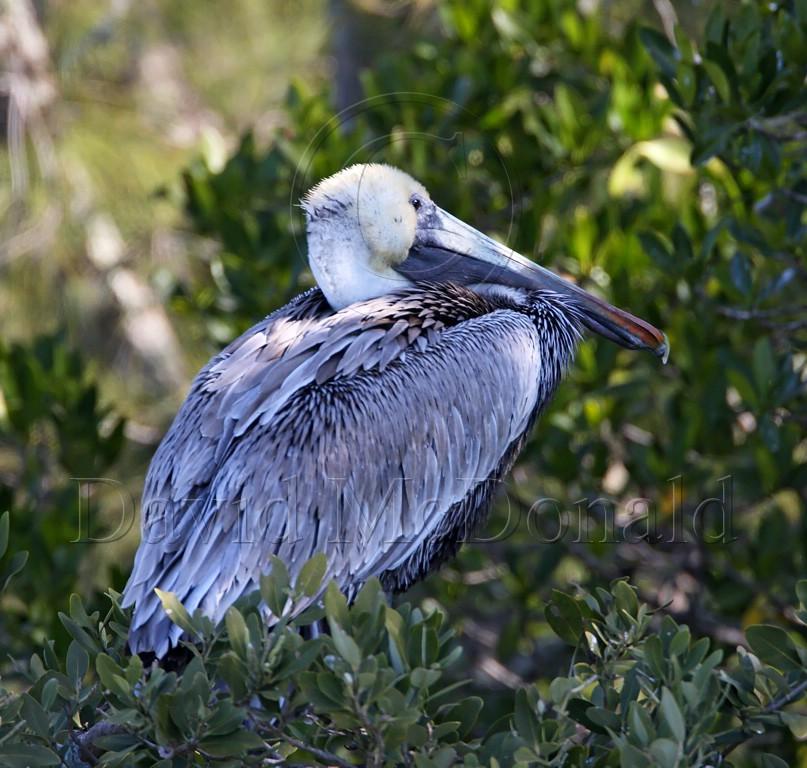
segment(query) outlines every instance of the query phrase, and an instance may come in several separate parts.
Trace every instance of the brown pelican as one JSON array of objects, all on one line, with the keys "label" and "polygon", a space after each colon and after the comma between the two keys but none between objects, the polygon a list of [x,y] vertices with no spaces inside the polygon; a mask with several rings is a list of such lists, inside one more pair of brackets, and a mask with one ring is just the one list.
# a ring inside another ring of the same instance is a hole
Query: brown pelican
[{"label": "brown pelican", "polygon": [[155,588],[175,593],[189,611],[198,610],[217,622],[239,597],[255,589],[273,554],[285,562],[292,577],[315,552],[327,555],[326,581],[333,578],[350,596],[372,575],[390,592],[403,591],[455,553],[464,537],[483,521],[492,491],[513,464],[538,413],[551,397],[572,357],[583,327],[625,347],[648,349],[666,358],[666,337],[652,325],[608,304],[486,236],[435,205],[422,185],[395,167],[373,164],[352,166],[319,183],[304,198],[310,266],[318,286],[291,301],[235,340],[204,367],[150,464],[143,495],[142,538],[122,604],[134,606],[129,642],[133,652],[151,651],[161,657],[182,635],[161,607]]}]

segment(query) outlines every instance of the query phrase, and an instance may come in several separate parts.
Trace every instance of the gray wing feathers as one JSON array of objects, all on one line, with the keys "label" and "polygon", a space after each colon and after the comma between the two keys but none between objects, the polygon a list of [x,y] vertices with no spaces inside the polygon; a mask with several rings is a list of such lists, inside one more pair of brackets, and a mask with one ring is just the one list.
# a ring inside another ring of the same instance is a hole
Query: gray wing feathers
[{"label": "gray wing feathers", "polygon": [[[445,328],[434,322],[414,326],[409,315],[389,297],[331,314],[320,308],[299,320],[270,316],[203,369],[151,465],[143,500],[143,536],[149,543],[140,547],[123,603],[136,605],[130,641],[133,651],[154,650],[160,655],[180,637],[163,612],[152,588],[175,592],[190,611],[199,608],[216,621],[241,594],[255,587],[274,553],[286,562],[293,577],[309,556],[320,550],[328,555],[328,575],[349,591],[358,588],[370,576],[400,566],[439,525],[445,512],[494,472],[506,450],[527,428],[537,403],[539,358],[536,331],[528,316],[502,309]],[[165,537],[151,542],[148,530],[165,520]]]}]

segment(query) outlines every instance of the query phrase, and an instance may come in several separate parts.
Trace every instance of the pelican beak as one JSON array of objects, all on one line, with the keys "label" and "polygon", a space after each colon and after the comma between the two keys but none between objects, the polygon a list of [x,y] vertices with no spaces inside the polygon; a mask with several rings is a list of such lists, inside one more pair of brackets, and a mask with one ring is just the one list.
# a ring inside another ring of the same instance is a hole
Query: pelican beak
[{"label": "pelican beak", "polygon": [[415,282],[455,282],[463,285],[496,284],[531,291],[548,291],[559,295],[575,310],[581,322],[590,330],[626,348],[651,350],[666,363],[669,350],[668,341],[665,334],[647,322],[604,301],[492,239],[431,203],[419,213],[415,239],[407,257],[397,268],[398,272]]}]

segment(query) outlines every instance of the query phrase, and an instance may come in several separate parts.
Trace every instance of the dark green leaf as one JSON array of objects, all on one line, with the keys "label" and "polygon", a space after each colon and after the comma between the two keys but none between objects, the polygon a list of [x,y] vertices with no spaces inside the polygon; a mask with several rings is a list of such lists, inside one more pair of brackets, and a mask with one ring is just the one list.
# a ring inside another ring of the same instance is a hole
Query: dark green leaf
[{"label": "dark green leaf", "polygon": [[789,764],[781,758],[775,755],[768,753],[763,753],[761,763],[762,768],[789,768]]},{"label": "dark green leaf", "polygon": [[686,725],[680,708],[675,698],[669,689],[665,687],[662,690],[660,706],[660,712],[663,720],[673,738],[679,743],[683,743],[686,737]]},{"label": "dark green leaf", "polygon": [[792,640],[782,628],[772,625],[752,625],[746,631],[746,638],[752,651],[762,661],[784,671],[801,670],[803,666]]},{"label": "dark green leaf", "polygon": [[70,644],[67,654],[66,661],[66,671],[69,678],[76,684],[80,684],[89,667],[89,656],[86,650],[81,644],[74,640]]},{"label": "dark green leaf", "polygon": [[304,564],[296,581],[296,589],[303,594],[310,597],[315,595],[320,589],[327,566],[327,559],[324,553],[319,553],[315,555]]},{"label": "dark green leaf", "polygon": [[39,702],[35,700],[28,694],[23,694],[22,699],[22,714],[31,730],[40,737],[45,739],[49,739],[50,733],[49,717]]},{"label": "dark green leaf", "polygon": [[752,285],[751,268],[748,257],[742,251],[737,251],[732,258],[730,264],[730,272],[732,283],[739,292],[745,296],[750,294]]},{"label": "dark green leaf", "polygon": [[628,615],[635,618],[637,616],[639,604],[634,590],[626,581],[618,581],[613,585],[612,590],[616,603],[617,609],[621,611],[625,611]]},{"label": "dark green leaf", "polygon": [[35,766],[45,766],[60,765],[62,761],[55,752],[42,746],[17,743],[19,744],[0,744],[0,757],[4,765],[10,768],[31,768]]},{"label": "dark green leaf", "polygon": [[225,624],[230,645],[234,652],[242,658],[246,658],[247,654],[247,647],[249,643],[249,636],[247,626],[242,614],[234,607],[230,607],[225,615]]},{"label": "dark green leaf", "polygon": [[582,614],[576,601],[569,596],[553,589],[552,600],[547,606],[545,613],[548,622],[556,634],[569,645],[577,645],[583,633]]},{"label": "dark green leaf", "polygon": [[263,739],[254,731],[241,730],[222,736],[210,736],[201,740],[198,745],[202,751],[212,757],[220,757],[224,758],[242,755],[248,751],[255,749],[265,748]]},{"label": "dark green leaf", "polygon": [[271,559],[272,567],[269,575],[260,575],[260,589],[262,598],[274,616],[282,617],[287,600],[290,583],[287,569],[285,565],[280,559],[273,555]]},{"label": "dark green leaf", "polygon": [[0,559],[4,556],[7,550],[9,535],[9,512],[5,510],[0,517]]},{"label": "dark green leaf", "polygon": [[335,622],[330,622],[329,624],[334,645],[337,651],[354,670],[357,670],[361,662],[361,653],[359,648],[355,641]]},{"label": "dark green leaf", "polygon": [[675,73],[677,62],[677,55],[675,50],[666,37],[655,29],[644,27],[639,32],[639,36],[641,41],[652,57],[661,71],[666,75],[672,77]]},{"label": "dark green leaf", "polygon": [[196,634],[196,629],[190,615],[178,599],[175,594],[155,588],[155,592],[160,600],[163,608],[172,622],[178,626],[185,632],[193,636]]},{"label": "dark green leaf", "polygon": [[3,574],[0,578],[0,592],[4,591],[8,586],[13,577],[17,575],[24,567],[28,560],[29,553],[26,551],[17,551],[12,557]]},{"label": "dark green leaf", "polygon": [[650,746],[650,751],[655,761],[654,765],[658,768],[677,768],[680,752],[679,746],[673,741],[663,738],[655,740]]}]

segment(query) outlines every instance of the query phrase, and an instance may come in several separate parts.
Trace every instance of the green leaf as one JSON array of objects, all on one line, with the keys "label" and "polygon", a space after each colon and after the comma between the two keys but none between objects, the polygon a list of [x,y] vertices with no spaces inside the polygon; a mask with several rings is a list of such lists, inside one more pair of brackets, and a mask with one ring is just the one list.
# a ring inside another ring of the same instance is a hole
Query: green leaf
[{"label": "green leaf", "polygon": [[637,701],[632,701],[629,706],[628,713],[628,723],[632,736],[643,746],[647,746],[655,736],[655,733],[649,715]]},{"label": "green leaf", "polygon": [[705,31],[706,40],[718,44],[722,44],[726,30],[727,23],[725,16],[725,8],[720,4],[716,4],[707,18]]},{"label": "green leaf", "polygon": [[451,747],[443,746],[435,751],[431,756],[430,764],[435,768],[451,768],[457,764],[457,752]]},{"label": "green leaf", "polygon": [[789,768],[789,765],[786,761],[779,757],[770,753],[763,753],[762,758],[760,763],[762,768]]},{"label": "green leaf", "polygon": [[214,713],[207,721],[207,736],[219,736],[229,734],[242,728],[245,716],[245,712],[240,708],[235,706],[230,702],[226,700],[220,702]]},{"label": "green leaf", "polygon": [[714,651],[705,658],[700,666],[696,670],[693,677],[693,682],[699,689],[703,690],[707,684],[709,679],[713,674],[715,667],[722,661],[723,653],[720,649]]},{"label": "green leaf", "polygon": [[13,577],[15,576],[23,569],[27,562],[29,554],[27,551],[18,551],[13,555],[0,580],[0,592],[5,590]]},{"label": "green leaf", "polygon": [[589,720],[605,729],[610,729],[617,732],[621,726],[621,720],[616,714],[603,707],[589,707],[586,714]]},{"label": "green leaf", "polygon": [[4,556],[7,550],[9,537],[9,512],[5,511],[0,517],[0,559]]},{"label": "green leaf", "polygon": [[657,635],[651,635],[645,642],[644,646],[646,663],[655,678],[662,678],[665,671],[663,648],[661,640]]},{"label": "green leaf", "polygon": [[[104,736],[104,735],[95,737],[92,742],[93,746],[101,748],[110,752],[121,753],[127,753],[140,743],[136,735],[130,734],[113,734]],[[102,765],[108,765],[105,761]]]},{"label": "green leaf", "polygon": [[224,654],[219,663],[218,670],[218,674],[227,684],[231,691],[234,698],[238,700],[242,698],[246,695],[246,679],[247,677],[244,662],[237,657],[234,652],[230,651]]},{"label": "green leaf", "polygon": [[70,635],[83,647],[91,654],[95,655],[101,651],[100,647],[96,640],[93,638],[80,626],[71,618],[65,614],[60,612],[58,616],[61,622]]},{"label": "green leaf", "polygon": [[300,674],[297,681],[302,692],[306,705],[311,705],[321,712],[333,712],[337,707],[341,709],[344,702],[344,697],[340,692],[337,701],[330,697],[334,692],[335,688],[333,684],[326,688],[323,685],[322,675],[328,673],[317,673],[312,671],[308,671]]},{"label": "green leaf", "polygon": [[484,706],[483,700],[479,697],[473,696],[462,698],[455,706],[451,707],[447,714],[448,719],[460,722],[459,731],[460,738],[466,738],[472,731]]},{"label": "green leaf", "polygon": [[139,656],[135,654],[130,657],[125,674],[126,679],[130,686],[134,686],[141,679],[143,671],[143,663]]},{"label": "green leaf", "polygon": [[655,759],[655,765],[659,768],[676,768],[679,757],[679,747],[675,742],[665,738],[661,738],[655,740],[650,747],[650,751]]},{"label": "green leaf", "polygon": [[384,601],[384,594],[378,577],[371,577],[365,583],[359,591],[354,600],[351,607],[351,613],[357,615],[362,613],[369,614],[376,614]]},{"label": "green leaf", "polygon": [[441,670],[426,669],[422,667],[416,667],[410,674],[410,680],[413,686],[420,688],[428,688],[438,681],[442,675]]},{"label": "green leaf", "polygon": [[349,614],[347,600],[339,588],[335,581],[331,580],[326,589],[324,603],[327,619],[336,621],[341,627],[349,627]]},{"label": "green leaf", "polygon": [[710,229],[702,239],[701,242],[700,258],[704,260],[708,259],[717,243],[718,238],[726,225],[725,220],[721,220]]},{"label": "green leaf", "polygon": [[324,553],[317,553],[304,564],[296,581],[296,590],[309,597],[313,597],[320,589],[327,567],[327,558]]},{"label": "green leaf", "polygon": [[702,65],[719,96],[722,101],[727,104],[731,102],[731,91],[729,81],[724,71],[718,63],[707,59],[702,61]]},{"label": "green leaf", "polygon": [[625,742],[619,744],[620,768],[649,768],[651,764],[649,759],[635,747]]},{"label": "green leaf", "polygon": [[756,388],[762,399],[764,400],[771,388],[775,374],[775,362],[771,345],[767,337],[762,337],[754,344],[753,357],[753,369]]},{"label": "green leaf", "polygon": [[101,682],[109,691],[123,698],[128,698],[131,694],[131,687],[124,676],[123,671],[114,661],[110,656],[104,653],[99,653],[96,659],[96,671]]},{"label": "green leaf", "polygon": [[742,295],[747,296],[750,294],[752,285],[751,268],[749,259],[743,252],[737,251],[732,258],[729,265],[730,275],[732,282],[735,287]]},{"label": "green leaf", "polygon": [[354,671],[358,669],[361,663],[361,653],[359,648],[355,641],[342,629],[338,623],[329,621],[329,625],[331,632],[331,636],[337,651],[348,663]]},{"label": "green leaf", "polygon": [[62,764],[61,760],[57,754],[48,748],[36,745],[18,744],[2,744],[0,748],[0,762],[8,768],[31,768],[35,766],[49,766]]},{"label": "green leaf", "polygon": [[[522,766],[527,766],[536,764],[538,759],[536,750],[527,747],[521,746],[515,752],[513,756],[515,760],[515,765],[519,768]],[[498,762],[495,767],[498,768]],[[490,765],[494,765],[492,761]],[[418,765],[416,768],[420,768]]]},{"label": "green leaf", "polygon": [[29,727],[39,736],[44,739],[48,740],[50,735],[50,728],[49,719],[47,714],[39,702],[38,702],[27,693],[22,695],[22,713]]},{"label": "green leaf", "polygon": [[196,635],[197,631],[190,615],[178,599],[175,594],[155,588],[155,592],[160,600],[163,608],[172,622],[178,626],[185,632],[192,636]]},{"label": "green leaf", "polygon": [[66,671],[68,676],[74,684],[79,685],[89,667],[89,655],[83,646],[74,640],[70,644],[67,654],[66,661]]},{"label": "green leaf", "polygon": [[59,681],[55,678],[50,678],[44,685],[42,689],[41,699],[41,703],[44,709],[49,711],[55,702],[59,686]]},{"label": "green leaf", "polygon": [[668,245],[660,235],[651,231],[642,231],[638,235],[641,245],[644,250],[662,270],[671,270],[675,269],[677,265],[672,253]]},{"label": "green leaf", "polygon": [[727,373],[729,381],[737,390],[744,402],[755,410],[759,407],[759,400],[756,389],[747,376],[743,372],[736,368],[730,368]]},{"label": "green leaf", "polygon": [[669,650],[669,656],[675,656],[682,655],[688,651],[690,642],[690,630],[685,626],[679,628],[679,629],[670,641]]},{"label": "green leaf", "polygon": [[516,691],[514,712],[513,715],[515,728],[519,736],[532,746],[537,746],[538,742],[538,735],[535,725],[535,715],[529,702],[526,690],[522,688]]},{"label": "green leaf", "polygon": [[801,607],[807,607],[807,579],[802,579],[797,582],[796,587],[796,593],[800,603]]},{"label": "green leaf", "polygon": [[557,704],[561,704],[567,697],[578,685],[577,680],[563,677],[558,677],[553,679],[550,685],[550,697],[552,701]]},{"label": "green leaf", "polygon": [[69,599],[69,614],[72,619],[76,621],[79,625],[92,630],[92,622],[83,605],[80,595],[72,593]]},{"label": "green leaf", "polygon": [[588,711],[592,708],[591,702],[579,697],[568,699],[566,707],[568,713],[571,718],[593,732],[601,734],[607,734],[607,731],[600,725],[591,720],[588,715]]},{"label": "green leaf", "polygon": [[613,585],[612,590],[618,611],[624,611],[630,616],[635,618],[637,616],[639,605],[635,591],[626,581],[620,580]]},{"label": "green leaf", "polygon": [[802,670],[803,666],[792,640],[782,628],[772,625],[752,625],[746,631],[746,638],[752,651],[762,661],[782,671]]},{"label": "green leaf", "polygon": [[574,646],[578,644],[583,633],[582,614],[576,601],[571,597],[557,590],[552,591],[552,600],[547,606],[545,611],[546,619],[555,633],[565,642]]},{"label": "green leaf", "polygon": [[220,736],[212,736],[202,739],[199,743],[200,749],[209,756],[219,758],[229,758],[242,755],[249,750],[265,748],[264,740],[254,731],[240,730],[229,734]]},{"label": "green leaf", "polygon": [[407,649],[406,641],[404,637],[404,623],[401,615],[393,607],[385,606],[385,627],[389,636],[390,654],[390,658],[394,669],[400,673],[408,666]]},{"label": "green leaf", "polygon": [[246,658],[247,654],[247,647],[249,643],[249,634],[246,623],[240,611],[233,606],[229,608],[225,616],[225,624],[231,648],[236,654],[242,658]]},{"label": "green leaf", "polygon": [[686,672],[690,671],[700,664],[704,659],[710,648],[710,642],[709,638],[703,637],[692,644],[682,668]]},{"label": "green leaf", "polygon": [[274,555],[270,558],[272,566],[269,575],[260,575],[260,590],[262,598],[274,616],[278,618],[282,616],[286,605],[290,583],[288,571],[283,561]]},{"label": "green leaf", "polygon": [[680,744],[685,741],[686,733],[686,728],[685,721],[676,699],[668,688],[664,687],[662,691],[660,706],[660,713],[672,736]]},{"label": "green leaf", "polygon": [[679,259],[690,261],[694,258],[694,253],[691,241],[686,230],[680,223],[676,223],[672,236],[673,246],[674,252]]},{"label": "green leaf", "polygon": [[283,679],[295,675],[310,668],[314,661],[320,653],[324,641],[321,639],[314,639],[308,641],[302,645],[294,659],[284,666],[278,672],[278,678]]},{"label": "green leaf", "polygon": [[675,50],[666,37],[655,29],[644,27],[639,30],[639,38],[663,74],[672,77],[675,73],[677,62],[677,55]]},{"label": "green leaf", "polygon": [[796,739],[800,741],[807,739],[807,714],[803,714],[795,712],[781,712],[780,716],[783,722],[790,730]]},{"label": "green leaf", "polygon": [[324,671],[316,674],[316,683],[320,693],[328,699],[332,704],[342,708],[345,703],[345,693],[344,686],[340,679],[332,671]]}]

